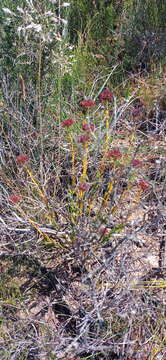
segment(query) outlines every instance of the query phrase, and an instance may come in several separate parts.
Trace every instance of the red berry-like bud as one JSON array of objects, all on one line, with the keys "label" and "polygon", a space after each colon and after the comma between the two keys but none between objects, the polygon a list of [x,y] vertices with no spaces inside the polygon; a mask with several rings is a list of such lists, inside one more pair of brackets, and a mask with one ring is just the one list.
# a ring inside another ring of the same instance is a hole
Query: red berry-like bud
[{"label": "red berry-like bud", "polygon": [[113,148],[115,149],[110,149],[107,154],[107,158],[112,158],[116,160],[116,159],[120,159],[122,156],[122,154],[120,150],[118,149],[120,148]]},{"label": "red berry-like bud", "polygon": [[107,228],[108,227],[101,227],[99,230],[100,234],[104,236],[104,235],[108,235],[109,231]]},{"label": "red berry-like bud", "polygon": [[21,197],[15,194],[13,194],[9,197],[9,201],[14,202],[12,203],[16,203],[20,201],[21,201]]},{"label": "red berry-like bud", "polygon": [[16,162],[20,164],[22,164],[26,163],[29,159],[28,155],[24,154],[20,154],[20,155],[16,157]]},{"label": "red berry-like bud", "polygon": [[139,180],[138,182],[138,186],[141,187],[142,190],[145,191],[149,189],[150,187],[150,186],[147,182],[143,180]]},{"label": "red berry-like bud", "polygon": [[81,191],[85,192],[89,190],[89,184],[87,183],[81,183],[78,185],[78,189]]},{"label": "red berry-like bud", "polygon": [[133,159],[131,163],[133,167],[142,168],[143,166],[143,162],[141,160],[137,159]]}]

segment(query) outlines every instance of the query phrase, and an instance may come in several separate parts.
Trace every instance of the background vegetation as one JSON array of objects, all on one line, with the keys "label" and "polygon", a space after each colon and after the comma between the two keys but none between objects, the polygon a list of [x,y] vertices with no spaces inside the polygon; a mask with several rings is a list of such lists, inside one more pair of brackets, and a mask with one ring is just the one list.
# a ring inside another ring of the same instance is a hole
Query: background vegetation
[{"label": "background vegetation", "polygon": [[165,22],[166,4],[164,0],[73,0],[66,2],[59,0],[1,0],[0,9],[0,172],[0,324],[0,357],[4,360],[92,359],[161,360],[165,358],[165,280],[166,264],[165,225],[166,177],[165,164],[166,94],[165,83],[166,35]]}]

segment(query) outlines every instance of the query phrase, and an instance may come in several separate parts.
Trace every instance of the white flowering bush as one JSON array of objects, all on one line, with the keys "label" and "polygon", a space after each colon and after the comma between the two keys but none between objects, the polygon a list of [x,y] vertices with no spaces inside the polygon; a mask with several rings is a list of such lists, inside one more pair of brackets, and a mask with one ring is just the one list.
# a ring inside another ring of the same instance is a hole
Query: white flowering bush
[{"label": "white flowering bush", "polygon": [[[47,81],[49,73],[53,81],[52,73],[53,72],[57,75],[60,70],[61,76],[70,70],[70,63],[69,58],[72,62],[72,57],[69,57],[71,48],[67,42],[68,22],[67,18],[68,14],[68,10],[70,6],[70,2],[54,1],[33,1],[25,0],[21,6],[17,6],[13,9],[6,7],[2,7],[1,11],[2,21],[2,26],[1,30],[2,34],[2,48],[5,40],[6,44],[1,59],[2,67],[5,71],[3,73],[3,82],[6,82],[6,77],[4,77],[4,73],[12,79],[13,77],[13,88],[6,92],[6,99],[7,101],[12,98],[12,103],[15,103],[14,92],[18,86],[20,75],[26,83],[27,87],[32,87],[30,96],[33,96],[39,89],[39,82],[43,84],[47,72]],[[52,81],[48,81],[49,87],[49,91],[52,91]]]},{"label": "white flowering bush", "polygon": [[[20,3],[20,1],[16,2],[15,6],[9,3],[11,7],[2,6],[1,11],[2,24],[1,31],[2,35],[1,60],[2,75],[1,73],[2,93],[6,103],[10,108],[11,113],[16,112],[17,122],[11,132],[10,137],[17,153],[18,146],[15,145],[18,139],[22,139],[25,135],[34,130],[43,133],[43,129],[52,119],[52,114],[56,106],[60,113],[59,97],[59,93],[63,101],[63,94],[62,87],[64,78],[70,80],[70,75],[74,58],[72,54],[72,47],[68,42],[68,13],[70,6],[70,2],[56,1],[34,1],[26,0]],[[49,115],[44,118],[45,109],[49,107]],[[7,113],[7,133],[9,129],[9,119]]]}]

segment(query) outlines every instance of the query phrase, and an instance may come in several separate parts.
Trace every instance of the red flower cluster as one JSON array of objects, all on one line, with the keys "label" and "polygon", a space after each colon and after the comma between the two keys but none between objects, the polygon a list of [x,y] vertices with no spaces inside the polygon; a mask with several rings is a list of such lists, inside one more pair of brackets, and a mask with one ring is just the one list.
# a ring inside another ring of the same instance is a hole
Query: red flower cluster
[{"label": "red flower cluster", "polygon": [[133,167],[140,168],[144,167],[143,166],[143,162],[141,160],[137,159],[133,159],[131,163]]},{"label": "red flower cluster", "polygon": [[9,201],[14,202],[12,203],[16,203],[20,201],[21,201],[21,197],[15,194],[13,194],[9,197]]},{"label": "red flower cluster", "polygon": [[139,180],[138,182],[138,186],[140,186],[143,191],[145,191],[149,189],[150,187],[150,186],[147,182],[143,180]]},{"label": "red flower cluster", "polygon": [[91,136],[88,134],[83,134],[78,137],[78,142],[84,144],[89,141],[91,140]]},{"label": "red flower cluster", "polygon": [[113,99],[113,93],[107,88],[103,90],[99,96],[100,101],[105,101],[103,100],[112,101]]},{"label": "red flower cluster", "polygon": [[26,163],[29,159],[28,155],[24,154],[20,154],[20,155],[16,157],[16,162],[20,164],[22,164]]},{"label": "red flower cluster", "polygon": [[79,105],[83,108],[86,109],[94,107],[96,104],[94,103],[96,102],[91,99],[86,99],[82,101],[81,101]]},{"label": "red flower cluster", "polygon": [[78,189],[81,191],[85,192],[89,190],[89,184],[87,183],[81,183],[78,185]]},{"label": "red flower cluster", "polygon": [[122,156],[122,154],[120,150],[118,149],[120,148],[113,148],[115,149],[110,149],[107,154],[108,159],[109,158],[112,158],[116,160],[121,158]]},{"label": "red flower cluster", "polygon": [[75,123],[75,120],[73,118],[69,118],[65,120],[61,123],[62,128],[63,127],[69,127]]},{"label": "red flower cluster", "polygon": [[82,126],[82,130],[86,131],[91,132],[95,131],[95,127],[94,124],[92,124],[84,123]]}]

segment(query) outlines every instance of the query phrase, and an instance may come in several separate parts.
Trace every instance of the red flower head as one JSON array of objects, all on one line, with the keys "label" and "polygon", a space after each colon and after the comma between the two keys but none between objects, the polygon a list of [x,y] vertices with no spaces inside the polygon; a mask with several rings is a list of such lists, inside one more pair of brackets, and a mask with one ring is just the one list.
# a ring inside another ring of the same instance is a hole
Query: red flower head
[{"label": "red flower head", "polygon": [[14,202],[12,203],[16,203],[20,201],[21,201],[21,197],[15,194],[13,194],[9,197],[9,201]]},{"label": "red flower head", "polygon": [[108,159],[109,158],[113,158],[115,160],[120,159],[122,156],[122,154],[120,150],[118,149],[120,148],[113,148],[115,149],[110,149],[107,154]]},{"label": "red flower head", "polygon": [[85,192],[89,190],[89,184],[87,183],[81,183],[78,185],[78,189],[81,191]]},{"label": "red flower head", "polygon": [[63,127],[69,127],[75,123],[75,122],[73,118],[69,118],[65,120],[61,123],[62,128]]},{"label": "red flower head", "polygon": [[95,101],[94,101],[91,99],[86,99],[82,101],[81,101],[79,105],[84,109],[86,109],[91,108],[95,106]]},{"label": "red flower head", "polygon": [[140,168],[144,167],[143,166],[143,162],[141,160],[137,159],[133,159],[131,163],[133,167]]},{"label": "red flower head", "polygon": [[26,163],[29,159],[28,155],[24,154],[20,154],[20,155],[16,157],[16,161],[18,164],[22,164]]},{"label": "red flower head", "polygon": [[139,180],[138,182],[138,186],[141,187],[142,190],[145,191],[149,189],[150,187],[150,186],[147,182],[143,180]]},{"label": "red flower head", "polygon": [[86,123],[82,125],[82,130],[86,131],[91,132],[95,131],[95,127],[94,124],[90,124]]},{"label": "red flower head", "polygon": [[91,136],[88,134],[83,134],[78,137],[78,142],[84,144],[90,141],[91,140]]},{"label": "red flower head", "polygon": [[103,100],[111,101],[112,103],[113,97],[113,93],[107,88],[103,90],[99,96],[100,101],[105,101]]}]

